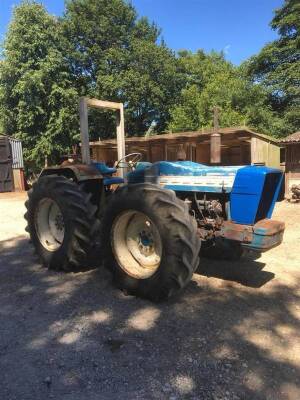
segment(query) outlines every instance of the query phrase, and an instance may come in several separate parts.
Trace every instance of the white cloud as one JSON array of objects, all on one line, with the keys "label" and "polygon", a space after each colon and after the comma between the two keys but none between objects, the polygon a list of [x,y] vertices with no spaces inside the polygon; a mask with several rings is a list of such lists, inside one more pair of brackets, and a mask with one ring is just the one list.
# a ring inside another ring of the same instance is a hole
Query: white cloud
[{"label": "white cloud", "polygon": [[223,51],[226,56],[227,55],[229,54],[229,49],[230,51],[231,45],[229,44],[227,45],[223,48]]}]

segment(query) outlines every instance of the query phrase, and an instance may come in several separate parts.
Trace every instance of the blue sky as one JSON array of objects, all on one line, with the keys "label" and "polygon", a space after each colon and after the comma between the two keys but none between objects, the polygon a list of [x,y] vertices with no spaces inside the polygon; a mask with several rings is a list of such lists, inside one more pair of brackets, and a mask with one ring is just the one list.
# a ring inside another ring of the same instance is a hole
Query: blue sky
[{"label": "blue sky", "polygon": [[[168,46],[176,51],[185,48],[194,51],[202,47],[205,51],[216,50],[224,50],[227,58],[234,63],[238,64],[259,51],[266,42],[274,40],[276,33],[272,31],[269,25],[273,15],[273,10],[283,5],[283,0],[162,0],[131,0],[140,16],[144,15],[158,24],[162,29],[162,34]],[[18,0],[1,0],[0,21],[0,36],[2,41],[11,17],[12,7],[21,2]],[[61,15],[64,8],[64,0],[40,0],[52,14]]]}]

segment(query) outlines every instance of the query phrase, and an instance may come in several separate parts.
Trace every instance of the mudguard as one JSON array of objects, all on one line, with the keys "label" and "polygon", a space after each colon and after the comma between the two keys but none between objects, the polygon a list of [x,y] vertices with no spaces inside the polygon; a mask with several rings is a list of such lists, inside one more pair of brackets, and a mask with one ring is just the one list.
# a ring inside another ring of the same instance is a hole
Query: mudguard
[{"label": "mudguard", "polygon": [[76,182],[81,182],[89,180],[95,180],[93,179],[102,180],[103,176],[97,168],[92,165],[76,164],[71,164],[69,165],[49,167],[42,170],[40,176],[51,175],[55,174],[60,175],[66,176],[68,178],[75,178]]}]

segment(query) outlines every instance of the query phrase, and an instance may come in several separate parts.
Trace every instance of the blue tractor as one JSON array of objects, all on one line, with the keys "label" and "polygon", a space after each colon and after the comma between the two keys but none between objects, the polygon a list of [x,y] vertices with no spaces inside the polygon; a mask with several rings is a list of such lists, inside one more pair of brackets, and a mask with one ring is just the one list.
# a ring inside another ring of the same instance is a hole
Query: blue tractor
[{"label": "blue tractor", "polygon": [[[133,153],[120,158],[115,168],[108,168],[105,163],[71,164],[44,169],[28,194],[26,219],[28,223],[27,228],[36,251],[44,265],[51,269],[73,271],[89,264],[90,257],[100,245],[100,261],[112,272],[116,285],[126,292],[155,301],[161,301],[177,293],[187,285],[198,266],[201,255],[238,260],[244,248],[262,252],[281,244],[285,223],[271,220],[272,213],[282,184],[282,171],[273,168],[250,166],[212,167],[188,161],[169,162],[163,161],[153,163],[141,162],[141,154]],[[123,178],[114,174],[120,169],[126,170]]]}]

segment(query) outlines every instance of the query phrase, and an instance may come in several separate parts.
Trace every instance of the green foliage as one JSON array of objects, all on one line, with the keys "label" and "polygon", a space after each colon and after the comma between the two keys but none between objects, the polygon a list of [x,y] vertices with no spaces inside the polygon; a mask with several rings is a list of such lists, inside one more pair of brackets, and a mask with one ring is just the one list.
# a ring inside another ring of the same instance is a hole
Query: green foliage
[{"label": "green foliage", "polygon": [[78,96],[76,91],[72,86],[68,66],[59,48],[60,44],[60,26],[57,20],[48,14],[41,4],[33,2],[25,2],[15,8],[4,46],[4,58],[0,67],[0,98],[1,124],[5,133],[20,138],[23,142],[25,160],[35,162],[39,167],[43,164],[46,157],[52,162],[57,161],[58,156],[69,150],[71,142],[78,136],[77,100]]},{"label": "green foliage", "polygon": [[278,119],[268,105],[268,97],[266,92],[262,87],[253,84],[244,77],[242,71],[224,59],[223,54],[213,53],[205,55],[201,50],[194,54],[190,52],[184,51],[179,54],[179,69],[181,74],[184,78],[185,84],[178,102],[171,110],[171,119],[169,125],[170,131],[193,130],[197,130],[202,128],[211,127],[213,122],[212,113],[214,105],[221,107],[220,120],[220,127],[248,125],[256,129],[261,132],[270,132],[270,127],[274,135],[278,134],[278,128],[275,123],[279,123]]},{"label": "green foliage", "polygon": [[[123,0],[68,0],[66,4],[66,12],[62,18],[57,19],[47,13],[43,6],[34,1],[25,1],[15,9],[4,45],[3,60],[0,65],[0,125],[5,133],[15,136],[23,140],[24,153],[26,161],[32,161],[41,166],[47,156],[50,163],[58,160],[59,156],[69,151],[71,145],[79,139],[78,97],[82,95],[116,101],[122,101],[125,105],[125,116],[127,132],[131,134],[144,134],[154,123],[158,131],[165,128],[169,115],[169,110],[177,91],[178,81],[175,55],[162,43],[158,43],[160,31],[155,24],[151,24],[146,18],[138,19],[134,7]],[[113,113],[91,110],[90,127],[91,136],[105,138],[113,135],[115,131],[115,117]]]},{"label": "green foliage", "polygon": [[[182,51],[176,56],[160,38],[160,29],[146,18],[138,18],[133,5],[125,0],[66,0],[66,8],[64,16],[58,19],[52,16],[38,2],[26,0],[16,7],[4,44],[2,61],[0,59],[0,123],[1,131],[22,139],[25,159],[40,167],[47,156],[50,163],[57,161],[60,156],[70,151],[70,147],[79,140],[78,97],[84,95],[108,100],[124,102],[125,108],[126,131],[128,135],[148,135],[168,129],[172,131],[194,130],[212,126],[212,110],[215,105],[221,107],[220,126],[247,125],[259,131],[278,136],[298,130],[300,123],[299,85],[300,67],[300,41],[299,37],[300,5],[298,0],[286,0],[283,6],[276,12],[271,25],[279,34],[279,38],[265,46],[260,53],[238,68],[225,60],[223,53],[211,53]],[[114,113],[91,110],[90,131],[92,139],[110,137],[115,133]]]},{"label": "green foliage", "polygon": [[[154,120],[157,125],[157,129],[161,130],[166,126],[169,110],[177,90],[176,60],[174,54],[162,44],[158,44],[159,30],[155,24],[150,24],[146,18],[137,19],[136,13],[132,6],[122,0],[69,0],[67,4],[67,10],[63,21],[66,52],[70,57],[70,63],[75,79],[76,88],[80,93],[100,98],[123,102],[125,106],[126,131],[131,135],[144,134]],[[93,113],[94,124],[98,127],[93,131],[96,136],[101,132],[101,137],[110,136],[114,130],[114,124],[111,116],[104,116],[98,113],[98,117]]]},{"label": "green foliage", "polygon": [[278,112],[283,121],[282,125],[281,134],[285,135],[300,129],[300,38],[299,34],[300,26],[300,4],[298,0],[285,0],[284,4],[280,9],[276,10],[275,15],[271,23],[271,27],[278,32],[279,38],[265,46],[258,55],[251,58],[246,64],[247,73],[249,74],[253,81],[258,82],[269,92],[270,104],[273,109]]}]

